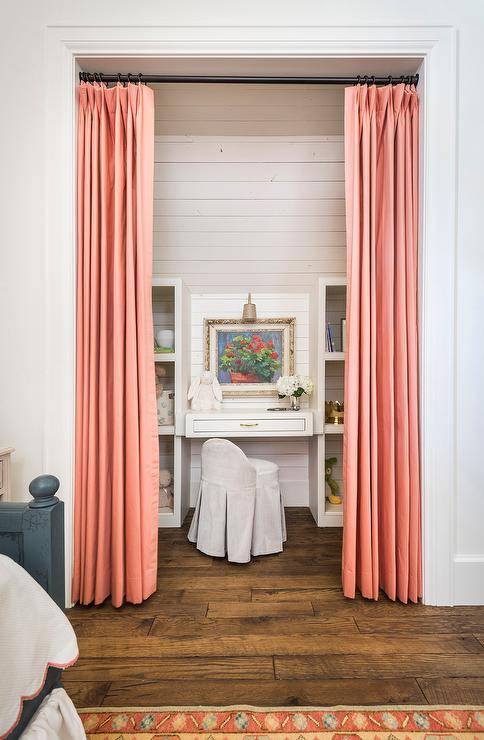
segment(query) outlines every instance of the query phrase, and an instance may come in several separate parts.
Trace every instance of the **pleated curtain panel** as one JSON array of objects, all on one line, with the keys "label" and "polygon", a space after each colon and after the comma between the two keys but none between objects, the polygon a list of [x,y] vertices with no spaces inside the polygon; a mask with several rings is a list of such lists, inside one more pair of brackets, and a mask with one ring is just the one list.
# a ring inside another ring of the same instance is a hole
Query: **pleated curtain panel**
[{"label": "pleated curtain panel", "polygon": [[393,600],[416,602],[421,594],[421,521],[418,400],[418,306],[417,283],[418,252],[418,155],[419,104],[415,87],[400,84],[395,86],[358,85],[345,90],[345,168],[348,265],[347,356],[345,375],[343,587],[346,597],[354,597],[357,589],[367,598],[378,599],[381,589]]},{"label": "pleated curtain panel", "polygon": [[77,340],[75,489],[75,529],[73,601],[99,604],[110,596],[115,607],[125,600],[137,604],[156,591],[157,558],[158,446],[153,355],[153,329],[151,304],[154,152],[154,109],[153,90],[141,84],[118,85],[108,90],[104,85],[84,83],[79,87],[78,137]]}]

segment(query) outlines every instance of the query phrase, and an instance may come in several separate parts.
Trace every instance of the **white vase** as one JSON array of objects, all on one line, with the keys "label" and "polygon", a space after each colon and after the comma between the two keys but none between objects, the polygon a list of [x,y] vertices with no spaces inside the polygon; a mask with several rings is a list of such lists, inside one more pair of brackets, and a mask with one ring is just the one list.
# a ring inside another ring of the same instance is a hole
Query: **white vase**
[{"label": "white vase", "polygon": [[156,337],[157,343],[160,348],[164,350],[174,350],[174,331],[167,329],[157,331]]}]

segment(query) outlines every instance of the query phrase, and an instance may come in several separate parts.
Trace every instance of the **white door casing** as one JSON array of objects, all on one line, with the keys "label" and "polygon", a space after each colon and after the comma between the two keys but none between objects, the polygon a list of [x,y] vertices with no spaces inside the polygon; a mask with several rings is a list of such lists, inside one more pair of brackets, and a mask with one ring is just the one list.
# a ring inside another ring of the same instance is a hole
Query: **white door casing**
[{"label": "white door casing", "polygon": [[72,568],[75,354],[75,161],[77,57],[138,57],[272,58],[417,57],[422,59],[422,177],[421,282],[421,438],[422,460],[424,601],[428,604],[452,604],[454,600],[453,565],[454,560],[455,468],[455,316],[456,184],[456,33],[454,27],[411,26],[286,27],[228,26],[206,27],[47,27],[45,37],[46,67],[46,90],[45,195],[46,219],[44,289],[45,333],[43,470],[59,476],[66,514],[66,602],[69,606]]}]

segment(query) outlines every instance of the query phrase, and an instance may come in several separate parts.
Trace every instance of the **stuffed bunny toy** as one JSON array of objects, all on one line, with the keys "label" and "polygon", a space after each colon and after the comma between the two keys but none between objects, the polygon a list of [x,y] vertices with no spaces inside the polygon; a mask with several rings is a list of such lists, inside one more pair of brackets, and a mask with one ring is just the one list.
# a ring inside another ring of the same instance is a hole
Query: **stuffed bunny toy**
[{"label": "stuffed bunny toy", "polygon": [[171,472],[167,469],[161,469],[159,473],[159,505],[162,509],[167,507],[173,510],[174,506],[174,499]]},{"label": "stuffed bunny toy", "polygon": [[191,400],[191,408],[196,411],[201,411],[220,410],[222,399],[222,391],[218,380],[213,372],[209,371],[205,371],[204,373],[193,381],[188,392],[188,400]]}]

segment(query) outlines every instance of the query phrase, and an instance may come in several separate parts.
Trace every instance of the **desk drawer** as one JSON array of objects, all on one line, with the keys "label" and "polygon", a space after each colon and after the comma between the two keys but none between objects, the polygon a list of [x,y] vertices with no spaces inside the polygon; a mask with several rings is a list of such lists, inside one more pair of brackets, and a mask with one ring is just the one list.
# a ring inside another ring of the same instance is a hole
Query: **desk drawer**
[{"label": "desk drawer", "polygon": [[306,429],[307,418],[302,417],[286,418],[277,417],[273,418],[232,418],[224,419],[220,418],[214,419],[193,419],[193,432],[196,434],[228,434],[236,432],[243,433],[248,435],[262,433],[304,433]]}]

